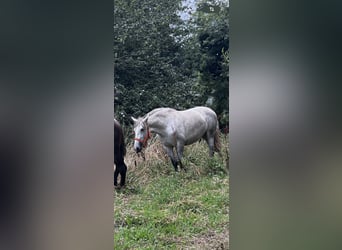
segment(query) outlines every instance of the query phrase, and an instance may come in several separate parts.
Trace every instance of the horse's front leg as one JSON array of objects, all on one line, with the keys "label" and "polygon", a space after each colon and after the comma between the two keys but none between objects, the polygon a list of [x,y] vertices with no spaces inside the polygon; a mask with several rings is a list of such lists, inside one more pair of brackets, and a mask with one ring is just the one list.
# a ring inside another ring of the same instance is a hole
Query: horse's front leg
[{"label": "horse's front leg", "polygon": [[125,184],[126,177],[127,167],[125,163],[124,164],[124,160],[122,163],[122,167],[120,173],[121,177],[120,186],[124,186]]},{"label": "horse's front leg", "polygon": [[181,161],[181,160],[183,156],[184,147],[184,143],[182,142],[178,142],[177,144],[177,148],[176,148],[178,160],[180,167],[180,168],[185,170],[186,172],[186,170]]},{"label": "horse's front leg", "polygon": [[175,171],[178,171],[177,164],[178,166],[177,160],[175,158],[173,150],[173,147],[163,145],[164,149],[170,158],[173,165],[175,169]]}]

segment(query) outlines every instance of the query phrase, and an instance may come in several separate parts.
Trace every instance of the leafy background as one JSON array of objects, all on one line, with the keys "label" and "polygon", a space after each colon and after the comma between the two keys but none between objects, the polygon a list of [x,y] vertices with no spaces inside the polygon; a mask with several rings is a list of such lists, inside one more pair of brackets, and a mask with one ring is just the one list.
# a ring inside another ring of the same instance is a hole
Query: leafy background
[{"label": "leafy background", "polygon": [[130,116],[141,116],[157,107],[172,107],[178,109],[184,109],[199,105],[210,106],[218,115],[221,128],[228,128],[228,110],[229,68],[228,64],[229,34],[229,5],[227,1],[201,1],[161,0],[157,1],[149,0],[114,0],[114,40],[113,44],[114,58],[114,105],[115,117],[125,126],[131,125]]}]

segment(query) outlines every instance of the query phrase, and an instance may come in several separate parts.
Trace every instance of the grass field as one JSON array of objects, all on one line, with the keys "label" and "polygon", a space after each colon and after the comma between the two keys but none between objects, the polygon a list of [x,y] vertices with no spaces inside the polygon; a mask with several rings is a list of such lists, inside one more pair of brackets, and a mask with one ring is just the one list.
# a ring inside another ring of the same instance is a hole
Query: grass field
[{"label": "grass field", "polygon": [[158,140],[153,139],[145,151],[145,160],[134,153],[131,145],[127,145],[127,153],[126,162],[128,166],[127,182],[126,187],[114,190],[114,249],[228,249],[229,221],[229,185],[227,140],[222,137],[223,148],[221,157],[216,155],[212,158],[208,158],[208,149],[205,142],[196,143],[185,148],[183,164],[187,167],[187,171],[175,172],[168,158],[164,153]]}]

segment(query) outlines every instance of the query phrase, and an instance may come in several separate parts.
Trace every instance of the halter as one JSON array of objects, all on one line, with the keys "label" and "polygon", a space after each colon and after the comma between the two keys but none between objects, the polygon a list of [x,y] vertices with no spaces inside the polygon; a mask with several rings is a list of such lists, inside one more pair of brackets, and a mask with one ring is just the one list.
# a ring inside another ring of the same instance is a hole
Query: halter
[{"label": "halter", "polygon": [[146,147],[147,145],[148,138],[149,140],[151,137],[150,131],[149,130],[147,126],[147,137],[146,135],[143,139],[135,138],[134,139],[134,140],[139,142],[143,144],[143,147]]}]

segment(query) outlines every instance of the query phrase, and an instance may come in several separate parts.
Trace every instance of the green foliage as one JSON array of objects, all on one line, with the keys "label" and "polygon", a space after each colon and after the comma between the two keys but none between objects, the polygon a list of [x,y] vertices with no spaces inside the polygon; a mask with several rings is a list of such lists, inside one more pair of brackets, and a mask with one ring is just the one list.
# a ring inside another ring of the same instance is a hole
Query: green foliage
[{"label": "green foliage", "polygon": [[[212,107],[220,117],[221,124],[228,122],[228,8],[225,4],[211,1],[200,1],[196,12],[191,14],[191,21],[185,21],[180,18],[179,13],[186,10],[187,6],[182,6],[182,0],[171,1],[167,0],[154,1],[150,0],[115,0],[114,7],[114,96],[115,116],[122,123],[127,125],[131,123],[129,116],[140,116],[158,107],[172,107],[178,109],[184,109],[200,105],[206,105]],[[214,6],[214,12],[210,13],[210,6]]]},{"label": "green foliage", "polygon": [[219,115],[221,125],[228,124],[229,84],[229,72],[228,61],[229,35],[228,37],[229,27],[229,21],[228,23],[229,13],[228,2],[222,1],[211,1],[205,0],[198,2],[198,8],[193,23],[196,28],[196,38],[199,43],[199,74],[200,83],[205,86],[205,95],[209,97],[208,100],[213,108]]},{"label": "green foliage", "polygon": [[[133,195],[123,192],[117,192],[115,198],[115,204],[114,245],[119,249],[179,249],[179,247],[192,246],[191,241],[206,234],[206,232],[222,232],[227,228],[229,219],[227,205],[228,207],[228,193],[226,189],[227,183],[225,178],[219,177],[213,178],[203,177],[198,180],[182,182],[180,174],[171,176],[161,176],[145,187],[141,194],[137,195]],[[214,242],[218,246],[225,239],[223,237]]]},{"label": "green foliage", "polygon": [[182,21],[176,13],[182,9],[180,0],[173,1],[163,0],[159,1],[145,0],[136,1],[116,0],[114,11],[114,56],[115,108],[115,112],[118,119],[127,123],[128,116],[133,115],[137,116],[142,115],[157,107],[168,106],[181,109],[191,107],[196,102],[196,98],[199,96],[193,83],[188,77],[184,65],[184,49],[182,46],[182,37],[186,35]]}]

